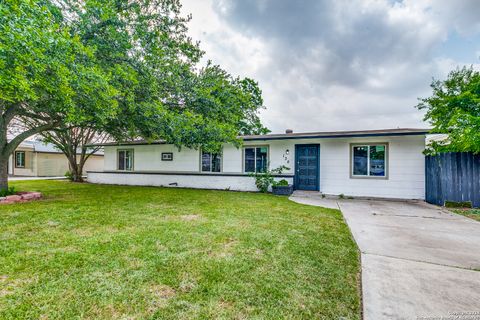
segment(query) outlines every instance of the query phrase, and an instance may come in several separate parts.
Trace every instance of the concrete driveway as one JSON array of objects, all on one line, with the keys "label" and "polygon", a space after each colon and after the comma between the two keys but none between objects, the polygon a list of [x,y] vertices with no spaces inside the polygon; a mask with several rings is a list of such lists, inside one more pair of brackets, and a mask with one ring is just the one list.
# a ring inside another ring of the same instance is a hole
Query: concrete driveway
[{"label": "concrete driveway", "polygon": [[362,268],[362,286],[364,319],[480,319],[480,223],[419,201],[353,200],[322,199],[318,194],[301,192],[293,195],[291,199],[300,203],[331,207],[337,206],[342,212],[349,226],[361,252]]}]

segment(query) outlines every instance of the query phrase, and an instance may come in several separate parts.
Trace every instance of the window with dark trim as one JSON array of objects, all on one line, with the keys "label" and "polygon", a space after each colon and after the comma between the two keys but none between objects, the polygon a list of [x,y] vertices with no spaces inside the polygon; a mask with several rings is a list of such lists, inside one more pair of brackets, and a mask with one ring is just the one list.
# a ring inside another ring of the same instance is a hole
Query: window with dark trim
[{"label": "window with dark trim", "polygon": [[118,170],[127,171],[133,171],[133,167],[134,153],[133,149],[129,149],[125,150],[118,150],[117,163],[117,168]]},{"label": "window with dark trim", "polygon": [[15,154],[15,167],[18,168],[25,168],[25,152],[23,151],[16,151]]},{"label": "window with dark trim", "polygon": [[262,147],[244,147],[244,172],[266,172],[268,165],[268,149],[267,145]]},{"label": "window with dark trim", "polygon": [[173,161],[173,153],[171,152],[162,152],[161,155],[161,160],[164,161]]},{"label": "window with dark trim", "polygon": [[387,153],[388,148],[387,144],[364,144],[360,145],[352,145],[351,150],[352,171],[351,173],[352,177],[374,177],[385,178],[387,175]]},{"label": "window with dark trim", "polygon": [[221,154],[217,153],[214,153],[202,152],[201,159],[201,171],[204,172],[221,172]]}]

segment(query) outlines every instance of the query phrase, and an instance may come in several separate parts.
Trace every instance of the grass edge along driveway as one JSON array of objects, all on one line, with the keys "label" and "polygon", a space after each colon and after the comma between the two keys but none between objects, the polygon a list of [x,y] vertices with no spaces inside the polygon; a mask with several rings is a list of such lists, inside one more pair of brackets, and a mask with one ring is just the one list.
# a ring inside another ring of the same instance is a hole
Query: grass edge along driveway
[{"label": "grass edge along driveway", "polygon": [[457,214],[459,214],[467,217],[471,219],[476,220],[480,222],[480,208],[469,208],[461,209],[463,208],[456,209],[450,208],[449,210]]},{"label": "grass edge along driveway", "polygon": [[77,184],[64,181],[20,181],[12,183],[18,190],[41,191],[45,198],[38,202],[0,206],[0,319],[32,318],[51,319],[208,319],[360,319],[359,278],[359,254],[340,211],[298,204],[281,197],[263,194],[185,189]]}]

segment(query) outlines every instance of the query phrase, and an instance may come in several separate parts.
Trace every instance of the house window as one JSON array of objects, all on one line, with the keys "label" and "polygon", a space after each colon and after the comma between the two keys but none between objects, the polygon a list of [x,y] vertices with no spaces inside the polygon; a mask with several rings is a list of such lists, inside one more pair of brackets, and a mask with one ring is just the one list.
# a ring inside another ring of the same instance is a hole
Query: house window
[{"label": "house window", "polygon": [[352,177],[378,177],[385,178],[387,175],[387,144],[366,144],[364,145],[352,145],[351,154],[352,152]]},{"label": "house window", "polygon": [[268,165],[268,147],[264,146],[265,147],[248,147],[244,148],[244,172],[266,172]]},{"label": "house window", "polygon": [[132,171],[133,169],[133,157],[134,153],[132,149],[128,150],[118,150],[118,158],[117,156],[118,162],[117,168],[118,170],[127,171]]},{"label": "house window", "polygon": [[202,152],[201,161],[201,171],[204,172],[221,172],[221,154]]},{"label": "house window", "polygon": [[23,151],[16,151],[15,154],[15,167],[18,168],[25,168],[25,152]]}]

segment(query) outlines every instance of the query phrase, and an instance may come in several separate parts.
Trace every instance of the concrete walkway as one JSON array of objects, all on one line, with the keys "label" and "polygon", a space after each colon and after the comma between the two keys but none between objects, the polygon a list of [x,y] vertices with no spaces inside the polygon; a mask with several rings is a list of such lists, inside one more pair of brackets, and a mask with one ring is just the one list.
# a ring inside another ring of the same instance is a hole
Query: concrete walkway
[{"label": "concrete walkway", "polygon": [[363,313],[366,320],[391,319],[480,319],[480,223],[419,201],[359,200],[323,198],[317,193],[300,192],[293,195],[290,200],[302,203],[333,208],[336,206],[341,210],[361,252],[362,272]]}]

